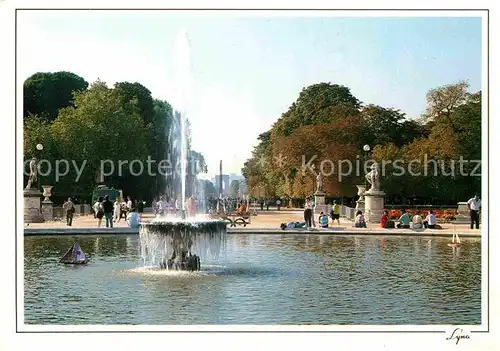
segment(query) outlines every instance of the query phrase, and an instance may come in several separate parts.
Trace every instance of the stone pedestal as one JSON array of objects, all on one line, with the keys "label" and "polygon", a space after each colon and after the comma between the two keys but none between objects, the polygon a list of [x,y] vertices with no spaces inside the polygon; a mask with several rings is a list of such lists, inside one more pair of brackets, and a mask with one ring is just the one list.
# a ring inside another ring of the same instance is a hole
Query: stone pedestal
[{"label": "stone pedestal", "polygon": [[457,211],[458,213],[456,217],[455,223],[458,224],[470,224],[470,212],[468,208],[467,202],[459,202]]},{"label": "stone pedestal", "polygon": [[325,204],[325,198],[326,194],[323,192],[317,191],[314,195],[315,199],[315,203],[314,214],[319,216],[320,212],[322,212],[328,215],[329,211],[329,206]]},{"label": "stone pedestal", "polygon": [[43,191],[44,200],[42,201],[41,212],[43,217],[45,221],[52,221],[54,217],[53,212],[53,203],[50,199],[51,193],[51,189],[54,187],[50,185],[42,185]]},{"label": "stone pedestal", "polygon": [[356,202],[356,206],[355,208],[357,213],[358,210],[363,212],[364,214],[365,210],[365,201],[364,194],[366,189],[364,184],[362,185],[356,185],[356,186],[358,189],[357,196],[358,194],[359,198]]},{"label": "stone pedestal", "polygon": [[39,223],[44,221],[41,211],[41,198],[42,194],[39,190],[32,188],[28,189],[24,189],[23,193],[24,201],[24,223]]},{"label": "stone pedestal", "polygon": [[384,208],[384,200],[385,192],[378,190],[371,190],[364,193],[365,203],[365,218],[368,222],[373,223],[380,223],[380,220],[383,214]]},{"label": "stone pedestal", "polygon": [[41,212],[44,220],[47,221],[53,221],[54,217],[53,212],[53,202],[49,200],[50,201],[43,201],[41,207]]}]

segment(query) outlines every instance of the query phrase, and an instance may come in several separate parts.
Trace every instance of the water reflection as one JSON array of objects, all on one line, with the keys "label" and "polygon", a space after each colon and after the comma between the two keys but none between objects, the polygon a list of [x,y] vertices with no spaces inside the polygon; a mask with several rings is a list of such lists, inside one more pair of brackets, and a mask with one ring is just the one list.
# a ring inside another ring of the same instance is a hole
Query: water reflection
[{"label": "water reflection", "polygon": [[[202,271],[193,273],[174,273],[140,267],[137,236],[105,236],[25,238],[25,323],[70,324],[292,324],[479,324],[481,320],[481,244],[479,240],[463,239],[460,247],[447,247],[449,239],[416,237],[342,236],[303,234],[263,235],[229,235],[225,255],[217,259],[202,262]],[[92,255],[91,264],[85,267],[62,265],[57,262],[76,238],[84,250]]]}]

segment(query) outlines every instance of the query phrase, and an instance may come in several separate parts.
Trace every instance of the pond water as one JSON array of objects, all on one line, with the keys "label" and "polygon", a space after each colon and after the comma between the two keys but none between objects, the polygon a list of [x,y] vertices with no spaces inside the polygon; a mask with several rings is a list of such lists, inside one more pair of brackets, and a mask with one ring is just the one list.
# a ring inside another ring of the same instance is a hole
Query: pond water
[{"label": "pond water", "polygon": [[[300,234],[273,235],[239,234],[227,236],[227,249],[216,259],[204,259],[201,272],[171,272],[143,267],[139,251],[139,237],[134,235],[63,237],[24,237],[24,323],[29,324],[316,324],[481,324],[481,243],[479,239],[462,239],[462,246],[456,249],[448,246],[449,238],[412,237],[342,236]],[[59,260],[76,239],[92,259],[88,266],[60,265]]]}]

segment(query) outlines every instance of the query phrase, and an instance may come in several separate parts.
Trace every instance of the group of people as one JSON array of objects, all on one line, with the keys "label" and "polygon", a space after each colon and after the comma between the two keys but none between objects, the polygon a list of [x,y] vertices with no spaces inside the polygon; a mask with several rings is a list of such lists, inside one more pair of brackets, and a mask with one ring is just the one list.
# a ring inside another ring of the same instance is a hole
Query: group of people
[{"label": "group of people", "polygon": [[[281,229],[292,228],[310,228],[316,226],[313,215],[313,212],[315,204],[313,202],[311,197],[307,197],[305,202],[304,211],[304,222],[290,222],[281,224]],[[340,227],[340,205],[335,201],[334,201],[329,213],[329,216],[322,211],[320,213],[318,220],[319,227],[323,228],[327,228],[329,225],[330,216],[334,224],[336,219],[338,224]]]},{"label": "group of people", "polygon": [[425,228],[434,229],[440,229],[439,225],[437,223],[437,219],[435,213],[431,209],[425,219],[421,216],[421,212],[419,210],[411,219],[407,212],[403,209],[401,215],[396,223],[389,218],[389,211],[385,210],[381,219],[380,224],[382,228],[406,228],[421,229]]},{"label": "group of people", "polygon": [[[154,200],[152,204],[155,216],[175,215],[177,216],[181,214],[182,207],[181,206],[181,199],[170,200],[165,196],[161,196],[158,200]],[[185,200],[185,215],[188,217],[193,217],[197,214],[198,203],[195,198],[191,196]]]},{"label": "group of people", "polygon": [[[418,211],[412,217],[403,209],[400,217],[395,221],[391,220],[388,211],[384,210],[383,214],[380,221],[381,228],[406,228],[421,229],[425,228],[434,229],[438,229],[442,228],[437,223],[437,217],[433,210],[430,210],[425,219],[422,216],[422,212]],[[307,197],[305,202],[304,211],[304,222],[290,222],[281,224],[281,229],[294,228],[309,228],[316,226],[314,220],[313,213],[315,205],[311,197]],[[479,227],[479,214],[481,205],[477,195],[467,202],[471,218],[471,230],[475,224],[477,230]],[[367,228],[367,222],[362,211],[358,210],[356,213],[353,226],[359,228]],[[340,206],[335,200],[329,214],[333,222],[337,221],[340,226]],[[329,226],[329,217],[325,212],[320,212],[318,219],[319,227],[326,228]]]},{"label": "group of people", "polygon": [[104,197],[99,197],[93,206],[94,218],[98,219],[98,227],[100,227],[102,223],[102,219],[105,218],[105,226],[112,228],[114,222],[119,222],[123,217],[127,222],[128,226],[136,229],[139,225],[140,220],[144,211],[144,201],[135,201],[132,197],[128,196],[126,202],[121,199],[117,198],[114,203],[109,199],[109,195],[105,195]]}]

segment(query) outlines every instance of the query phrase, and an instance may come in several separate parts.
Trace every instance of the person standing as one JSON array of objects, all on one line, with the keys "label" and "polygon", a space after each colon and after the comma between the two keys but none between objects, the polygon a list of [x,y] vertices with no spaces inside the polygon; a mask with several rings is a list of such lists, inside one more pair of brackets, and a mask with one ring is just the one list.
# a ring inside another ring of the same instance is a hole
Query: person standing
[{"label": "person standing", "polygon": [[476,227],[474,228],[479,229],[479,216],[481,208],[481,201],[476,193],[473,198],[469,199],[467,203],[469,211],[470,211],[471,223],[470,228],[473,229],[474,227],[474,222]]},{"label": "person standing", "polygon": [[94,218],[97,218],[98,220],[98,227],[102,226],[101,225],[102,219],[104,215],[103,206],[102,208],[103,197],[99,197],[96,202],[93,206],[94,214]]},{"label": "person standing", "polygon": [[75,211],[75,208],[71,198],[67,198],[69,199],[63,204],[63,210],[65,211],[66,215],[67,222],[67,226],[72,226],[73,215]]},{"label": "person standing", "polygon": [[311,228],[312,226],[312,204],[311,199],[309,196],[306,200],[304,208],[304,220],[306,223],[306,227]]},{"label": "person standing", "polygon": [[142,200],[138,200],[137,203],[137,211],[139,215],[139,218],[142,220],[144,209],[144,201]]},{"label": "person standing", "polygon": [[338,226],[340,226],[340,219],[339,221],[340,215],[340,206],[335,200],[334,202],[330,214],[332,218],[332,223],[333,225],[336,219],[338,223]]},{"label": "person standing", "polygon": [[113,203],[109,200],[109,196],[105,194],[104,200],[102,204],[104,215],[106,219],[106,227],[113,227]]},{"label": "person standing", "polygon": [[121,209],[121,202],[119,198],[117,197],[115,200],[114,206],[114,210],[113,214],[114,220],[115,222],[119,222],[121,217],[120,215]]},{"label": "person standing", "polygon": [[134,206],[133,207],[133,202],[131,196],[128,196],[127,198],[128,200],[126,204],[127,210],[129,212],[131,211]]}]

